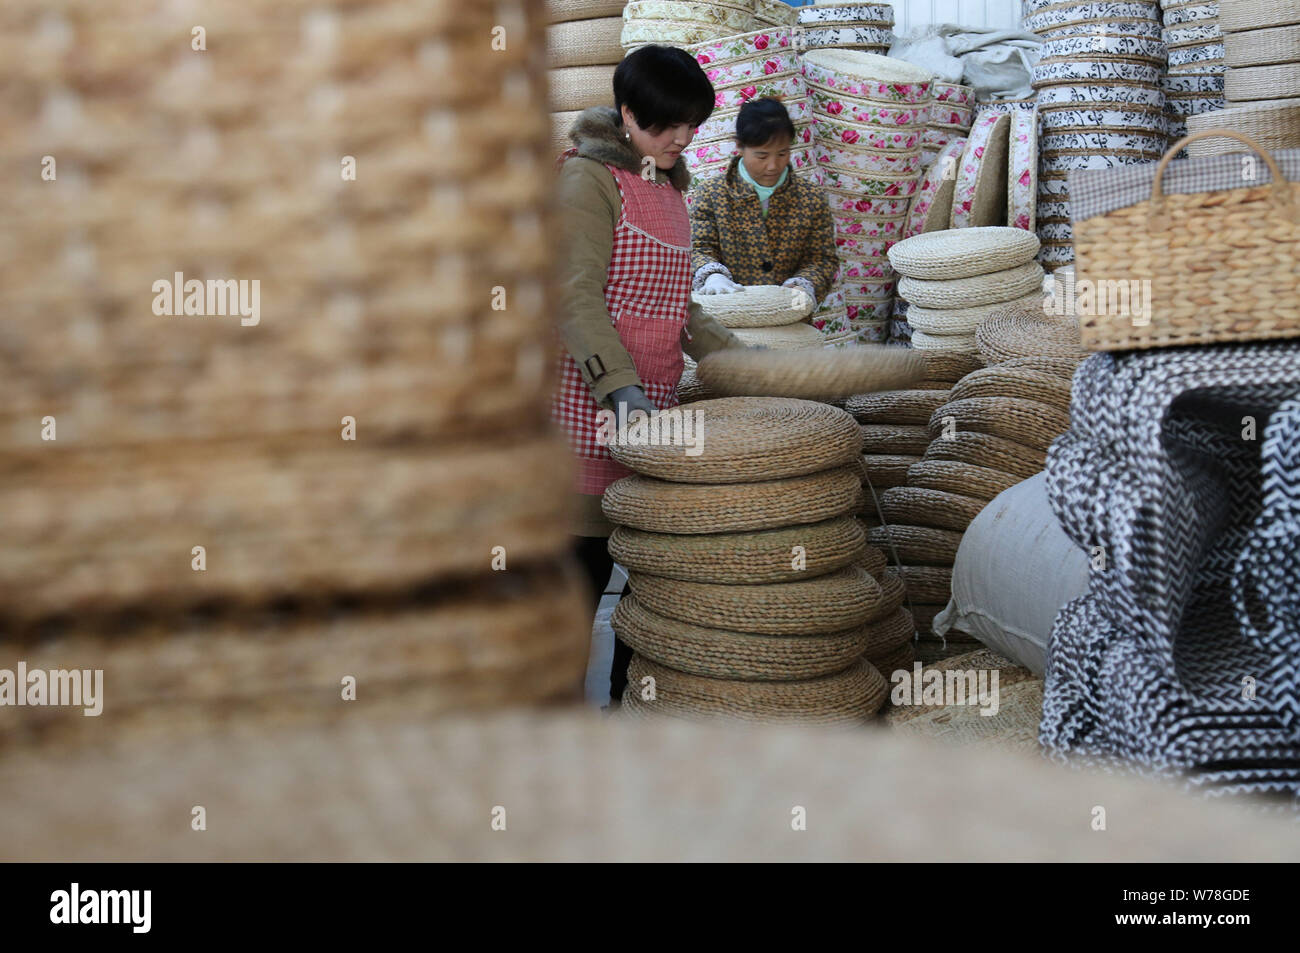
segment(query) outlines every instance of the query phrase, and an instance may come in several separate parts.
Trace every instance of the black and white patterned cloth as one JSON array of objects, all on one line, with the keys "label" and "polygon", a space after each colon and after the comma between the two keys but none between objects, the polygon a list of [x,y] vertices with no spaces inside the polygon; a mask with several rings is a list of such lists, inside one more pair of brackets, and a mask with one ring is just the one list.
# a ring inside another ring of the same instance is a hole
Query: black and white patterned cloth
[{"label": "black and white patterned cloth", "polygon": [[1181,776],[1190,787],[1218,795],[1250,791],[1289,794],[1300,805],[1300,402],[1300,343],[1168,349],[1124,354],[1094,354],[1081,365],[1074,378],[1070,429],[1049,452],[1045,479],[1051,505],[1066,533],[1092,557],[1089,592],[1060,611],[1048,649],[1040,739],[1049,755],[1060,761],[1097,763]]}]

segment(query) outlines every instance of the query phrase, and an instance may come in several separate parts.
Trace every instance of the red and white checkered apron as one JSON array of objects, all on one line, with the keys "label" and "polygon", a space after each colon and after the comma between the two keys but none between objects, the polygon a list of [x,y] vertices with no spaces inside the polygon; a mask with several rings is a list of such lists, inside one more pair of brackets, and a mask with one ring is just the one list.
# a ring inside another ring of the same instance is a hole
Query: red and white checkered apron
[{"label": "red and white checkered apron", "polygon": [[[631,357],[648,399],[661,409],[677,406],[676,388],[684,368],[681,335],[689,316],[690,284],[690,223],[683,199],[674,185],[649,182],[636,173],[607,165],[618,187],[622,202],[621,214],[615,226],[612,255],[604,290],[605,305],[622,342]],[[597,414],[601,409],[592,396],[573,357],[566,352],[561,356],[559,383],[552,400],[552,417],[568,435],[570,445],[578,460],[577,491],[583,494],[601,494],[610,483],[632,472],[612,458],[607,448],[597,443]]]}]

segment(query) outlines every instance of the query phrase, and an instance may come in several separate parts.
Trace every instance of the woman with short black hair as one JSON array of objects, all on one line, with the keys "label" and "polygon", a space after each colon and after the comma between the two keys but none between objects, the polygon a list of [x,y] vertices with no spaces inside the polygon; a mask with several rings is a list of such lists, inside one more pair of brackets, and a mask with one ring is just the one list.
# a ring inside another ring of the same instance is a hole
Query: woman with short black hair
[{"label": "woman with short black hair", "polygon": [[794,176],[788,162],[797,132],[783,103],[770,97],[744,103],[736,123],[737,153],[725,173],[708,180],[695,190],[692,209],[693,289],[708,293],[728,293],[742,286],[779,284],[804,290],[816,304],[826,295],[835,279],[839,264],[834,241],[834,228],[829,206],[819,188]]}]

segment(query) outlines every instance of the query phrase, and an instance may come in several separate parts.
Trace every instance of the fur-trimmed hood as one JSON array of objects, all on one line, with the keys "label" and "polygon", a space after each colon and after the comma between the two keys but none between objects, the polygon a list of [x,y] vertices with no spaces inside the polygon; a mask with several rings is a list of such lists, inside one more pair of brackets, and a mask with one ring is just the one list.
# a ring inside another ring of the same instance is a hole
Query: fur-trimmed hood
[{"label": "fur-trimmed hood", "polygon": [[[601,106],[586,109],[579,116],[569,132],[569,138],[575,143],[579,156],[614,166],[635,173],[641,172],[641,157],[628,141],[624,139],[619,114],[613,107]],[[689,187],[690,175],[683,158],[679,157],[673,168],[667,172],[669,181],[682,193]]]}]

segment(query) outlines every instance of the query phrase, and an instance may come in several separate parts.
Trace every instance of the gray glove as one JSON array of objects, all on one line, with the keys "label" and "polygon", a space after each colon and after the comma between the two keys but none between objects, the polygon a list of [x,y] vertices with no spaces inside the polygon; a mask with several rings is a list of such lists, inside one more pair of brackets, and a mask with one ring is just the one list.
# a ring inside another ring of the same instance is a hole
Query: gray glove
[{"label": "gray glove", "polygon": [[641,386],[635,385],[628,385],[612,391],[609,396],[615,411],[620,429],[626,426],[628,416],[635,411],[639,410],[649,415],[657,413],[659,409],[649,400]]}]

